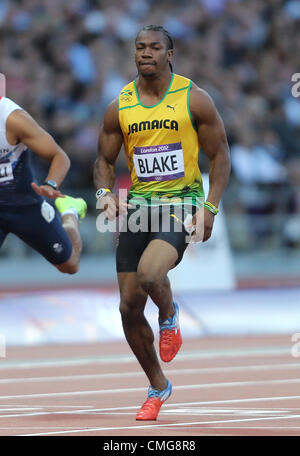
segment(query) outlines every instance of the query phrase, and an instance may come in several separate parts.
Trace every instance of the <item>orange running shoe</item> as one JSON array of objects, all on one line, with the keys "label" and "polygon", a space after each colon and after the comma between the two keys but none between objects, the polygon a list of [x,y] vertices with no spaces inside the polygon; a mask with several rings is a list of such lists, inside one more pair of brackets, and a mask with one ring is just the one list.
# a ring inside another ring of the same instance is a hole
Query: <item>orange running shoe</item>
[{"label": "orange running shoe", "polygon": [[151,386],[149,386],[148,393],[148,397],[137,414],[136,416],[136,420],[156,420],[161,407],[165,400],[169,398],[172,392],[172,387],[171,383],[167,380],[167,386],[165,390],[159,390],[155,389]]},{"label": "orange running shoe", "polygon": [[159,321],[160,335],[159,348],[161,360],[165,362],[169,362],[175,357],[179,350],[182,344],[182,338],[179,326],[179,309],[178,304],[174,302],[175,313],[173,317],[163,321],[160,318]]}]

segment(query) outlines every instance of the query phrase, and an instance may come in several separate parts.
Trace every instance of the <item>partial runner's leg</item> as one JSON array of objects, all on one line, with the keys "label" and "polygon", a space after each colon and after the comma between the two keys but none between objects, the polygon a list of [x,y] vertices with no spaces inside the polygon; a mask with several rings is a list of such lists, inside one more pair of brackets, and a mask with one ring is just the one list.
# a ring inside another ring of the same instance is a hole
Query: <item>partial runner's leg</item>
[{"label": "partial runner's leg", "polygon": [[147,293],[140,287],[136,272],[123,272],[118,274],[118,278],[121,298],[120,309],[123,327],[126,339],[137,359],[147,376],[152,387],[159,390],[164,390],[167,385],[167,380],[163,373],[159,363],[154,345],[154,337],[153,332],[149,324],[144,315],[144,310],[147,299]]},{"label": "partial runner's leg", "polygon": [[160,239],[156,239],[151,241],[143,253],[138,266],[138,280],[143,290],[148,294],[159,309],[159,319],[164,320],[170,318],[174,315],[175,309],[174,311],[173,299],[170,282],[167,276],[168,271],[175,265],[178,257],[178,253],[174,246]]},{"label": "partial runner's leg", "polygon": [[81,254],[82,248],[82,242],[79,230],[78,223],[78,217],[73,214],[66,214],[62,216],[62,225],[66,232],[71,242],[72,246],[72,253],[69,259],[64,263],[59,265],[55,265],[60,272],[72,274],[78,272],[79,268]]},{"label": "partial runner's leg", "polygon": [[160,337],[159,346],[161,359],[165,362],[170,362],[177,354],[182,344],[182,338],[179,325],[179,309],[178,304],[174,302],[169,280],[166,273],[174,266],[178,258],[178,252],[174,246],[163,240],[156,239],[151,241],[143,253],[138,266],[138,276],[139,282],[143,290],[147,292],[159,309],[159,317]]},{"label": "partial runner's leg", "polygon": [[63,198],[57,198],[54,203],[61,214],[62,225],[66,232],[72,244],[72,253],[69,259],[64,263],[59,265],[55,265],[58,270],[62,272],[71,274],[76,273],[79,269],[80,260],[82,248],[82,242],[79,230],[79,216],[81,219],[85,218],[87,206],[85,201],[81,198],[74,198],[67,196]]}]

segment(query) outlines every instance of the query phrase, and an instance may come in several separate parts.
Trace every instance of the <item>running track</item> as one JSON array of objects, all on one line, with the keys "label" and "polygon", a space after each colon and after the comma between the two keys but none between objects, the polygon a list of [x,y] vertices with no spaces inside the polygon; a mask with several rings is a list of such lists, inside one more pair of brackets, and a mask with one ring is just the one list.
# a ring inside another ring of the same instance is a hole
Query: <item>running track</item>
[{"label": "running track", "polygon": [[0,436],[24,435],[47,436],[207,436],[300,435],[300,359],[292,356],[291,335],[277,337],[209,338],[185,340],[181,351],[171,363],[163,365],[164,371],[173,384],[173,394],[163,406],[156,422],[135,422],[135,413],[146,398],[147,380],[132,355],[126,343],[8,348],[6,358],[0,360]]}]

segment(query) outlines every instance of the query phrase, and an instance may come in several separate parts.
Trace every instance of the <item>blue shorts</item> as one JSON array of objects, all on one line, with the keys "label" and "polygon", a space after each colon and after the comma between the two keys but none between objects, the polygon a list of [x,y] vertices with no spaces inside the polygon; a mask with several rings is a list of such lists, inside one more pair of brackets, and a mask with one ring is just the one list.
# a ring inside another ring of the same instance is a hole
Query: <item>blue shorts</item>
[{"label": "blue shorts", "polygon": [[4,206],[0,208],[0,248],[3,243],[8,233],[13,233],[46,258],[51,264],[58,265],[65,263],[70,258],[72,251],[72,244],[67,234],[62,225],[60,215],[54,207],[43,200],[32,205],[20,206]]}]

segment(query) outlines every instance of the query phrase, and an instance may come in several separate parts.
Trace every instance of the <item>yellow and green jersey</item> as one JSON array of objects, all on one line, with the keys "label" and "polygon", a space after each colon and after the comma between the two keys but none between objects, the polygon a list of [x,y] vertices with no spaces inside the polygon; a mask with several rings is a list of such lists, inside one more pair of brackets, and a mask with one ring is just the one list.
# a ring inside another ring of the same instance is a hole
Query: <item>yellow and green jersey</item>
[{"label": "yellow and green jersey", "polygon": [[183,197],[191,196],[200,198],[204,197],[201,173],[198,164],[200,146],[196,129],[193,123],[189,107],[189,96],[191,85],[191,80],[179,75],[172,73],[170,84],[164,96],[160,102],[152,106],[144,106],[139,98],[135,80],[131,82],[122,89],[119,96],[119,121],[123,134],[125,150],[128,168],[131,175],[132,185],[129,193],[135,198],[140,197],[154,201],[163,197],[166,201],[170,198],[174,201]]}]

